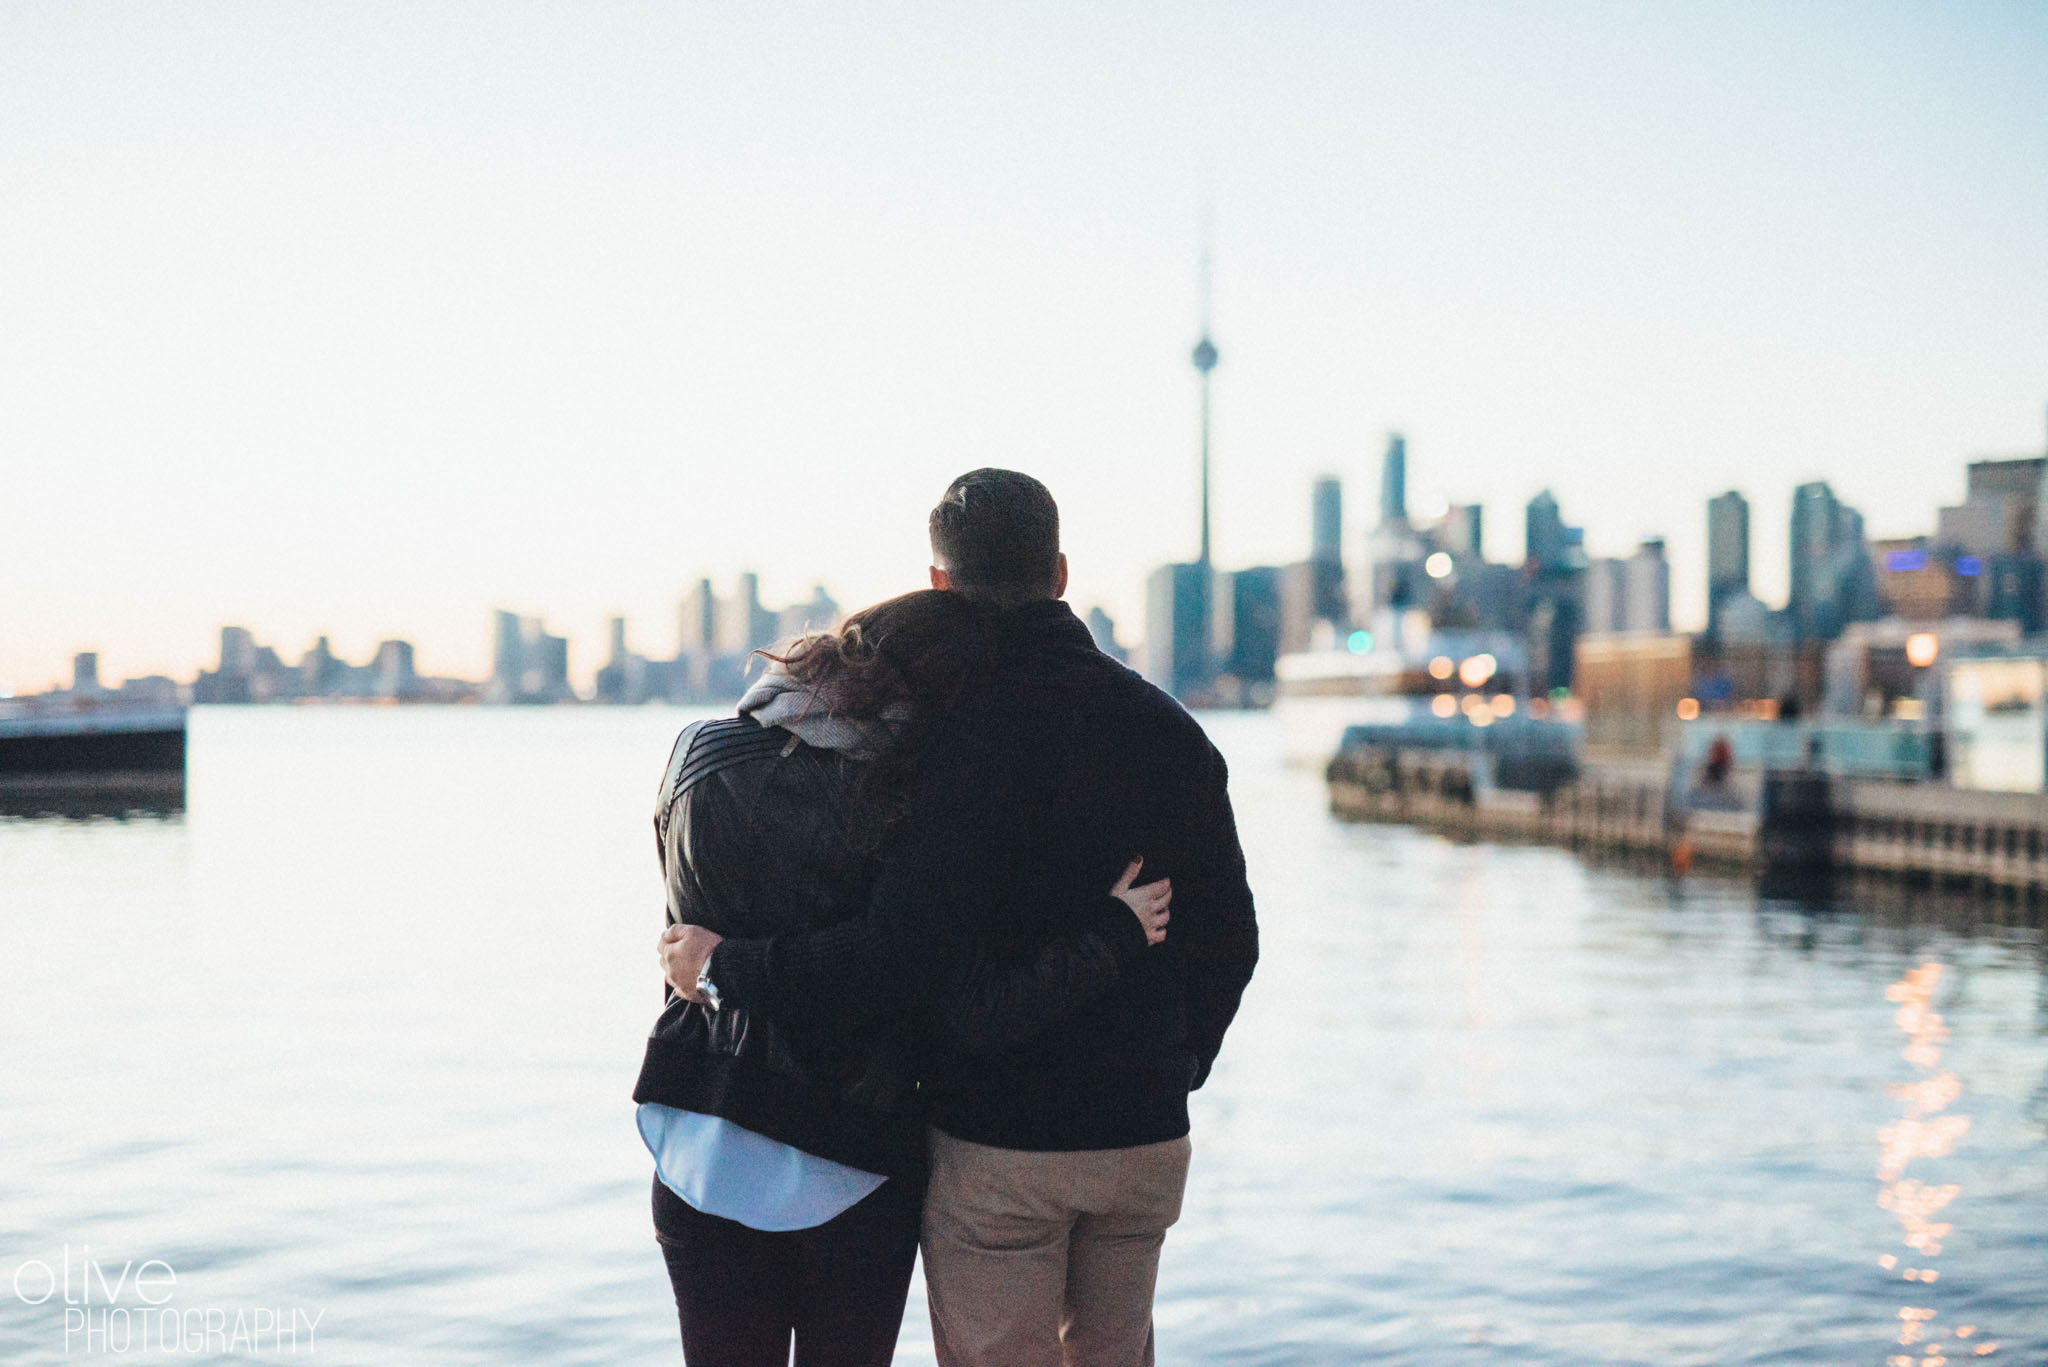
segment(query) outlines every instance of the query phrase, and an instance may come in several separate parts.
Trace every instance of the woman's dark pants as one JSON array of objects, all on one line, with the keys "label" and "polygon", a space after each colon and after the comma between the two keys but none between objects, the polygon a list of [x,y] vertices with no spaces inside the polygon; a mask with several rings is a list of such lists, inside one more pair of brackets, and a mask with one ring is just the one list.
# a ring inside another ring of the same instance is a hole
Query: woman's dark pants
[{"label": "woman's dark pants", "polygon": [[821,1226],[799,1231],[765,1232],[695,1210],[657,1179],[653,1183],[653,1218],[676,1298],[685,1363],[697,1367],[788,1367],[792,1334],[795,1340],[795,1367],[883,1367],[893,1357],[919,1240],[922,1181],[892,1178],[860,1202]]}]

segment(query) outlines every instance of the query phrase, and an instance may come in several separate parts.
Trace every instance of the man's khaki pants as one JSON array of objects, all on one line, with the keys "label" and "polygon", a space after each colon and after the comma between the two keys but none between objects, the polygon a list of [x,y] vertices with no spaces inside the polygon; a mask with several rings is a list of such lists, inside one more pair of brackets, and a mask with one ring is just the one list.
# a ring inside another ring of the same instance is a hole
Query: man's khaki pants
[{"label": "man's khaki pants", "polygon": [[922,1248],[937,1360],[941,1367],[1150,1367],[1154,1360],[1152,1304],[1164,1233],[1179,1217],[1192,1148],[1188,1138],[1121,1149],[1068,1152],[1019,1151],[974,1144],[933,1130]]}]

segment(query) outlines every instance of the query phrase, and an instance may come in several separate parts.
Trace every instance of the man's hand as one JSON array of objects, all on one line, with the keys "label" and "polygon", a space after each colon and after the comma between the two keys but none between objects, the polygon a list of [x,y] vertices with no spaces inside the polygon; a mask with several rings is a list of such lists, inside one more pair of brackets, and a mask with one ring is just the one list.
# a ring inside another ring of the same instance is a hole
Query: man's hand
[{"label": "man's hand", "polygon": [[1170,917],[1171,881],[1164,879],[1134,887],[1133,883],[1143,864],[1143,857],[1136,857],[1127,867],[1118,883],[1111,890],[1111,895],[1124,902],[1132,911],[1144,928],[1148,946],[1156,946],[1165,940]]},{"label": "man's hand", "polygon": [[666,926],[659,940],[657,952],[663,966],[665,980],[685,999],[702,1004],[697,985],[704,965],[723,937],[700,926],[682,924]]}]

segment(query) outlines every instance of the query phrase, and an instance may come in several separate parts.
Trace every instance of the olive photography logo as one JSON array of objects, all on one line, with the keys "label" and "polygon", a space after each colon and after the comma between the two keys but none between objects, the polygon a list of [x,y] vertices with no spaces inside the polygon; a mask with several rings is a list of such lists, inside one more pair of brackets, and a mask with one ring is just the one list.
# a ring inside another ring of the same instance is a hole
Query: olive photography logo
[{"label": "olive photography logo", "polygon": [[113,1260],[96,1257],[89,1246],[65,1246],[55,1258],[30,1258],[14,1265],[8,1291],[20,1306],[39,1308],[49,1317],[49,1333],[65,1355],[148,1355],[268,1357],[306,1356],[317,1351],[324,1310],[292,1306],[232,1307],[183,1303],[176,1270],[162,1258]]}]

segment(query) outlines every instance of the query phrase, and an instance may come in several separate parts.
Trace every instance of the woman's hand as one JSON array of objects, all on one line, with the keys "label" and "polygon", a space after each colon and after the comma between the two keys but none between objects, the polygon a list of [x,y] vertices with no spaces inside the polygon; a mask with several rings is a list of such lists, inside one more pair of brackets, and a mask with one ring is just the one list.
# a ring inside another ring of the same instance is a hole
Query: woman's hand
[{"label": "woman's hand", "polygon": [[1144,864],[1142,856],[1133,859],[1116,885],[1110,890],[1111,895],[1124,902],[1136,916],[1144,929],[1148,945],[1159,945],[1166,938],[1171,892],[1170,880],[1164,879],[1134,887],[1132,883]]}]

